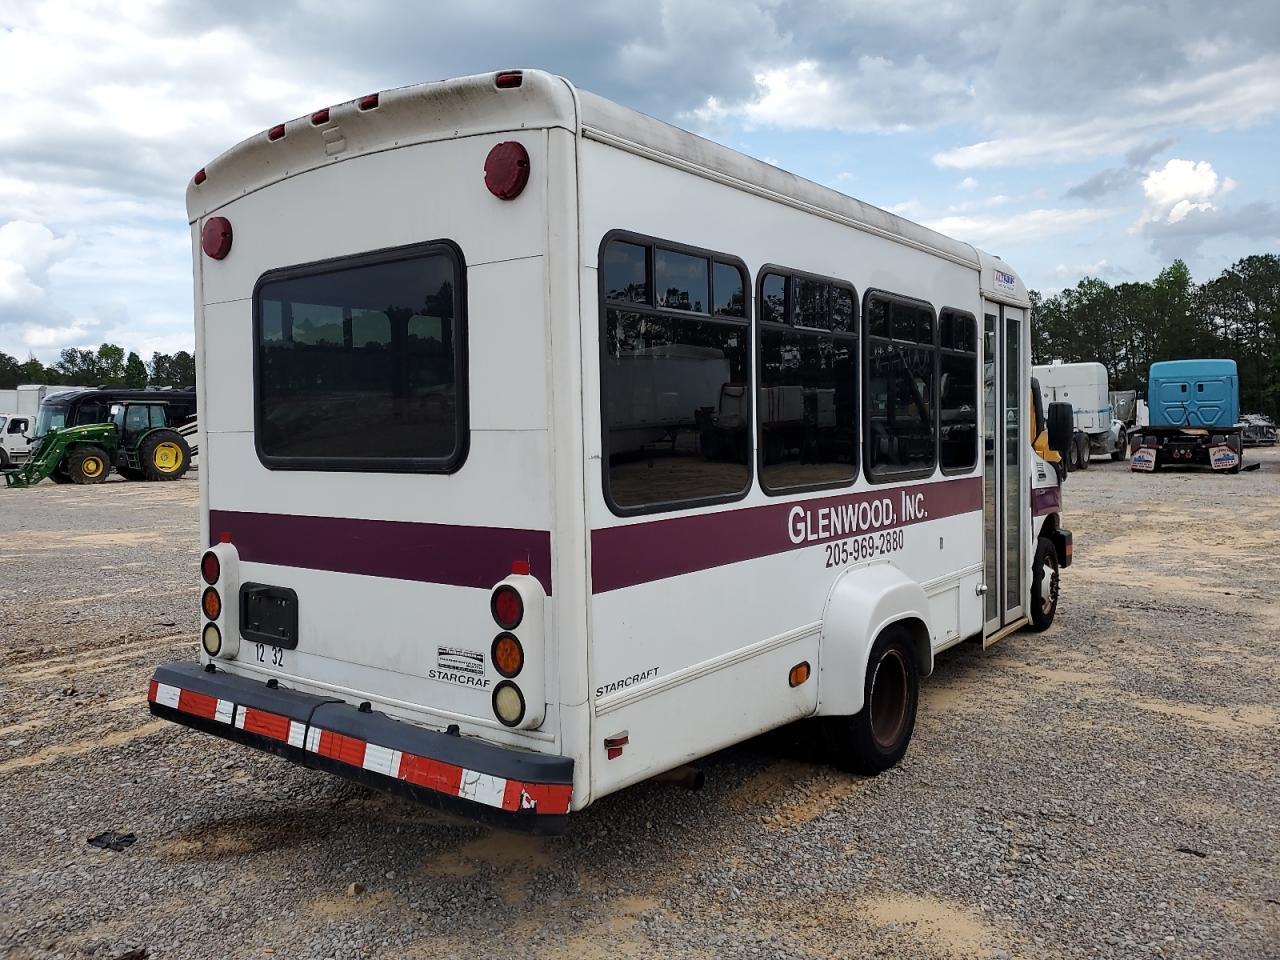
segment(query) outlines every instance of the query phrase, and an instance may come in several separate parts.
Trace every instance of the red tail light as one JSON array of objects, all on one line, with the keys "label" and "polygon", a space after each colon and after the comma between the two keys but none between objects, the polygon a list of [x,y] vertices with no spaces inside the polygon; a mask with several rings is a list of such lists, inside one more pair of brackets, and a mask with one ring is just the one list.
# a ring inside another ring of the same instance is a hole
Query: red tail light
[{"label": "red tail light", "polygon": [[220,562],[218,557],[213,551],[208,551],[203,556],[201,562],[201,574],[206,583],[212,585],[218,581],[220,574]]},{"label": "red tail light", "polygon": [[232,245],[233,235],[231,224],[226,217],[215,216],[208,219],[203,227],[201,237],[202,248],[205,254],[213,259],[218,260],[224,259],[228,255]]},{"label": "red tail light", "polygon": [[517,88],[522,85],[522,71],[504,71],[495,75],[495,86],[500,89],[506,89]]},{"label": "red tail light", "polygon": [[512,200],[519,196],[528,182],[530,171],[530,158],[523,145],[514,141],[507,141],[498,144],[491,149],[486,159],[484,167],[485,184],[492,194],[503,200]]},{"label": "red tail light", "polygon": [[283,139],[285,136],[285,124],[280,124],[273,127],[268,131],[267,136],[269,141],[277,141]]},{"label": "red tail light", "polygon": [[206,169],[202,168],[194,174],[193,182],[197,185],[203,184],[207,178]]},{"label": "red tail light", "polygon": [[311,117],[311,121],[313,125],[321,125],[328,122],[330,118],[330,111],[328,107],[314,112]]},{"label": "red tail light", "polygon": [[498,588],[491,597],[491,613],[496,623],[504,630],[514,630],[521,623],[524,613],[523,599],[515,588],[505,585]]},{"label": "red tail light", "polygon": [[357,101],[358,108],[363,111],[374,109],[379,106],[379,94],[375,93],[361,98]]}]

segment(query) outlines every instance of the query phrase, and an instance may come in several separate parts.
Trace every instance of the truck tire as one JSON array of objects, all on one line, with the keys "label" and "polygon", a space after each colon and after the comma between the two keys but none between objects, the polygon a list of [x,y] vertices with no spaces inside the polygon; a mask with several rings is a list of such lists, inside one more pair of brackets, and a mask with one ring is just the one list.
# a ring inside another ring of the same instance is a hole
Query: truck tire
[{"label": "truck tire", "polygon": [[1127,434],[1121,433],[1117,438],[1116,448],[1112,451],[1111,456],[1112,461],[1119,461],[1126,456],[1128,448],[1128,441]]},{"label": "truck tire", "polygon": [[1082,435],[1079,440],[1079,469],[1083,470],[1087,470],[1090,464],[1091,452],[1090,440],[1087,435]]},{"label": "truck tire", "polygon": [[1060,584],[1057,552],[1052,542],[1046,537],[1039,537],[1033,561],[1033,576],[1030,601],[1030,618],[1035,631],[1046,631],[1052,624],[1056,614]]},{"label": "truck tire", "polygon": [[0,448],[0,469],[6,469],[9,465],[9,457],[6,451],[2,448]]},{"label": "truck tire", "polygon": [[110,473],[110,464],[105,450],[95,446],[85,446],[72,449],[66,460],[66,474],[74,484],[93,484],[103,482]]},{"label": "truck tire", "polygon": [[897,764],[906,752],[914,730],[919,697],[919,676],[910,636],[905,627],[895,624],[886,628],[876,640],[872,648],[864,681],[864,707],[854,716],[827,718],[826,735],[828,751],[833,763],[842,769],[866,775],[875,775]]},{"label": "truck tire", "polygon": [[158,429],[144,436],[139,448],[139,459],[142,471],[147,480],[158,481],[180,479],[190,467],[191,457],[190,449],[185,439],[175,431],[167,429]]}]

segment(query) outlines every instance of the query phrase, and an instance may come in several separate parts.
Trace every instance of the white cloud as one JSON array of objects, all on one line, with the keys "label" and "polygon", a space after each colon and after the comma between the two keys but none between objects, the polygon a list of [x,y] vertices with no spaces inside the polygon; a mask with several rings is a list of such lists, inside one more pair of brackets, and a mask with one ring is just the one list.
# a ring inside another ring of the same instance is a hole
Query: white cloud
[{"label": "white cloud", "polygon": [[978,185],[978,180],[971,176],[967,176],[962,179],[958,185],[958,189],[965,191],[973,191]]},{"label": "white cloud", "polygon": [[1195,211],[1206,211],[1214,209],[1212,199],[1220,190],[1219,177],[1208,161],[1195,162],[1176,158],[1168,161],[1164,167],[1150,172],[1141,182],[1147,206],[1133,230],[1141,229],[1143,224],[1156,222],[1177,223]]},{"label": "white cloud", "polygon": [[1058,264],[1053,272],[1060,279],[1072,280],[1085,277],[1115,278],[1132,275],[1130,270],[1111,263],[1105,257],[1091,264],[1076,264],[1070,265],[1063,263]]},{"label": "white cloud", "polygon": [[711,96],[701,106],[684,114],[682,118],[704,128],[737,118],[749,128],[768,127],[787,129],[828,129],[846,131],[900,131],[932,126],[944,121],[952,111],[962,108],[972,97],[971,89],[953,73],[938,69],[921,56],[899,64],[881,56],[862,55],[853,63],[832,69],[808,58],[759,72],[754,77],[756,88],[753,96],[731,104]]},{"label": "white cloud", "polygon": [[925,225],[940,232],[982,247],[997,243],[1003,245],[1034,240],[1073,231],[1111,216],[1114,210],[1096,208],[1062,209],[1044,208],[1013,214],[999,214],[946,216],[925,221]]}]

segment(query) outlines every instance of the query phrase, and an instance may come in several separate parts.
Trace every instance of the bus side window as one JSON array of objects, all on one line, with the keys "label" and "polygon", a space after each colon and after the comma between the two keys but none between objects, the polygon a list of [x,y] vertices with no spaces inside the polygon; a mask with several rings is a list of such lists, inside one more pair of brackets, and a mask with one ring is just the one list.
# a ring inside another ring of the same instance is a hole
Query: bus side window
[{"label": "bus side window", "polygon": [[728,256],[627,234],[607,237],[601,249],[599,272],[604,493],[611,509],[620,514],[674,509],[694,503],[719,502],[744,497],[750,485],[751,343],[744,267]]},{"label": "bus side window", "polygon": [[767,494],[847,485],[855,479],[858,466],[857,421],[857,347],[856,300],[853,288],[842,282],[769,267],[760,276],[758,435],[761,485]]},{"label": "bus side window", "polygon": [[939,460],[944,473],[968,472],[976,466],[978,426],[977,415],[977,333],[976,320],[972,314],[945,307],[939,316]]},{"label": "bus side window", "polygon": [[937,353],[936,322],[931,304],[882,291],[868,291],[864,309],[866,367],[864,385],[864,436],[866,471],[870,482],[884,482],[930,476],[937,462],[936,365]]}]

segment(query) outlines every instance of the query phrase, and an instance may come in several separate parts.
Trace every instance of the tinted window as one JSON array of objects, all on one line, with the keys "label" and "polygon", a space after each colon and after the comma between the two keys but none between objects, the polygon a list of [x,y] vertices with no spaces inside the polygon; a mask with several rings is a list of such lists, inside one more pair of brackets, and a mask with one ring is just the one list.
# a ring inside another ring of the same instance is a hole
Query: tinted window
[{"label": "tinted window", "polygon": [[783,323],[787,322],[786,312],[786,278],[780,274],[766,274],[761,285],[760,318],[762,322],[772,322]]},{"label": "tinted window", "polygon": [[[606,494],[615,510],[668,509],[692,501],[730,498],[744,493],[750,481],[750,333],[744,302],[745,278],[739,268],[717,262],[714,276],[717,291],[735,290],[743,319],[689,314],[707,311],[711,258],[650,247],[648,258],[641,247],[637,263],[652,262],[658,275],[651,284],[658,293],[656,305],[603,306],[602,363],[603,436]],[[613,246],[637,247],[635,243],[609,242],[603,258],[608,263]],[[613,285],[604,276],[600,290],[607,301]],[[717,292],[717,306],[734,303],[734,292],[723,302]],[[737,274],[736,286],[724,272],[725,267]],[[639,281],[647,287],[651,280],[647,275]]]},{"label": "tinted window", "polygon": [[970,470],[976,465],[978,432],[977,407],[977,385],[976,320],[972,315],[952,310],[943,310],[939,319],[940,340],[942,348],[939,352],[939,461],[944,472],[957,472]]},{"label": "tinted window", "polygon": [[737,317],[746,317],[745,289],[742,272],[734,265],[716,262],[714,266],[713,274],[714,312],[721,315]]},{"label": "tinted window", "polygon": [[709,297],[708,262],[706,258],[660,249],[656,249],[655,262],[657,305],[669,309],[697,312],[708,312]]},{"label": "tinted window", "polygon": [[868,337],[864,348],[867,356],[865,389],[866,423],[866,460],[868,476],[873,480],[904,474],[924,475],[931,472],[936,462],[936,414],[934,320],[932,309],[926,305],[881,293],[868,295],[867,312]]},{"label": "tinted window", "polygon": [[107,421],[108,417],[107,405],[100,401],[86,401],[79,404],[75,412],[75,425],[81,425],[103,423]]},{"label": "tinted window", "polygon": [[[761,303],[771,300],[777,305],[760,324],[760,367],[757,409],[762,486],[768,491],[792,490],[852,482],[857,472],[857,340],[851,331],[853,295],[850,289],[819,278],[772,273],[762,277]],[[780,306],[789,300],[796,305],[790,318]]]},{"label": "tinted window", "polygon": [[462,269],[460,258],[451,246],[435,245],[287,271],[261,281],[255,296],[257,327],[257,441],[267,466],[314,469],[455,470],[465,449],[466,432],[464,379]]},{"label": "tinted window", "polygon": [[649,302],[645,247],[623,242],[613,242],[607,247],[603,259],[604,289],[606,299],[645,303]]}]

